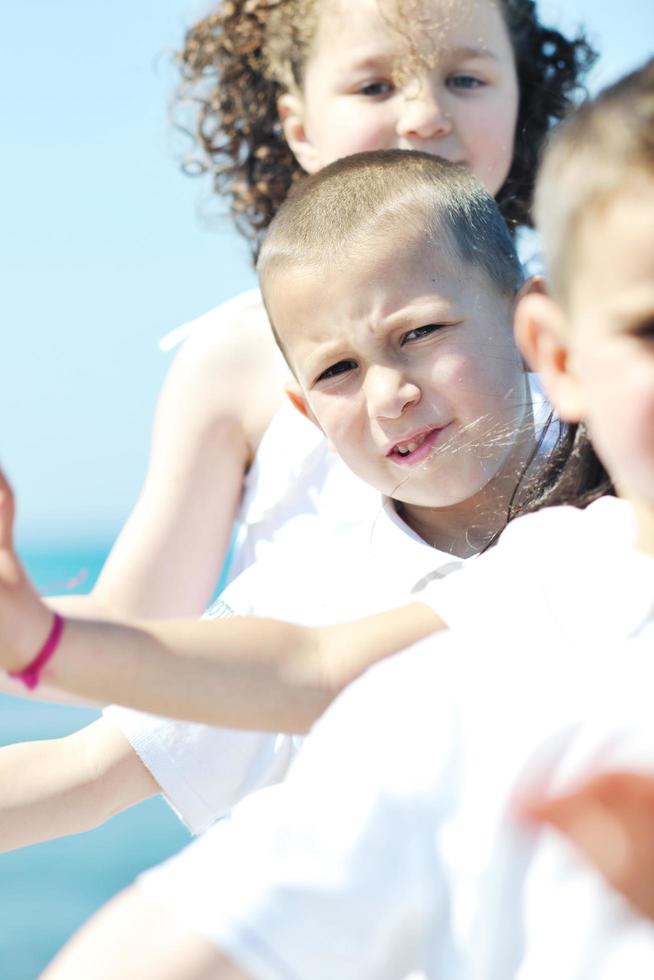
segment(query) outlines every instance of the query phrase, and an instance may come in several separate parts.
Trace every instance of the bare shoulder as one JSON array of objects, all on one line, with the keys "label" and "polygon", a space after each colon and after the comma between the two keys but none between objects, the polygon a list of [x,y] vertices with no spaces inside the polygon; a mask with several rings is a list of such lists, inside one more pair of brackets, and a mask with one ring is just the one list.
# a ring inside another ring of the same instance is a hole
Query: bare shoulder
[{"label": "bare shoulder", "polygon": [[196,426],[232,425],[243,434],[252,456],[273,415],[283,400],[283,387],[289,376],[277,349],[263,304],[258,290],[251,290],[215,308],[194,321],[183,345],[176,355],[167,377],[162,394],[162,405],[169,404],[176,412],[181,408],[185,415],[192,414]]}]

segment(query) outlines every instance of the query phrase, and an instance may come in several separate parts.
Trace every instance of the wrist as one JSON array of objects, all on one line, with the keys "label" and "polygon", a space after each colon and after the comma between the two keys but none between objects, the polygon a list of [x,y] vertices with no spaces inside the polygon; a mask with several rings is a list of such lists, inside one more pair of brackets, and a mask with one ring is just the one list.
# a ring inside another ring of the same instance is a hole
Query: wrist
[{"label": "wrist", "polygon": [[58,612],[52,613],[48,610],[50,622],[47,634],[36,651],[32,651],[31,656],[23,657],[21,666],[8,670],[9,676],[24,683],[30,690],[38,686],[43,669],[58,650],[64,626],[64,619]]},{"label": "wrist", "polygon": [[53,611],[46,606],[38,596],[28,594],[15,603],[14,615],[7,631],[7,639],[6,656],[3,656],[3,667],[9,673],[19,671],[28,665],[45,642],[53,625]]}]

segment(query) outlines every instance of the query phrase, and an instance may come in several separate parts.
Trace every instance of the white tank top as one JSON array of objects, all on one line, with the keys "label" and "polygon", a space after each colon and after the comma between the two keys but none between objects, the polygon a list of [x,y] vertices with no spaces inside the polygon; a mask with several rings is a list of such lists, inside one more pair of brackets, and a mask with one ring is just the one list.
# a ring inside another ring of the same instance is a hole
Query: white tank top
[{"label": "white tank top", "polygon": [[[287,401],[276,413],[264,434],[251,467],[245,478],[243,494],[237,518],[237,527],[228,573],[222,584],[230,581],[265,554],[272,545],[298,542],[308,549],[320,547],[320,540],[330,540],[336,534],[353,530],[380,506],[379,493],[357,478],[328,446],[320,431]],[[169,333],[159,342],[160,350],[170,350],[184,340],[196,329],[206,329],[217,315],[228,311],[232,315],[241,306],[246,307],[261,299],[259,289],[243,293],[217,308]]]},{"label": "white tank top", "polygon": [[335,535],[351,532],[379,508],[379,493],[355,476],[329,447],[319,430],[289,403],[281,406],[264,434],[252,466],[245,479],[244,493],[239,511],[239,524],[229,576],[230,580],[265,554],[272,545],[287,544],[304,548],[308,557],[319,549],[321,540],[332,541]]}]

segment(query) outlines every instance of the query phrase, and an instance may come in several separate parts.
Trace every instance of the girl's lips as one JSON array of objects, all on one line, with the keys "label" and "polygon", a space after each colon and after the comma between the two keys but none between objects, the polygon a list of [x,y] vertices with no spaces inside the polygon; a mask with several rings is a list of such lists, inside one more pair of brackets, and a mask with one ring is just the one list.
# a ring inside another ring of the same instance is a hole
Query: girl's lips
[{"label": "girl's lips", "polygon": [[402,467],[408,467],[419,464],[429,457],[432,449],[438,440],[443,428],[437,428],[430,431],[416,450],[404,456],[400,455],[393,450],[388,457],[395,464]]}]

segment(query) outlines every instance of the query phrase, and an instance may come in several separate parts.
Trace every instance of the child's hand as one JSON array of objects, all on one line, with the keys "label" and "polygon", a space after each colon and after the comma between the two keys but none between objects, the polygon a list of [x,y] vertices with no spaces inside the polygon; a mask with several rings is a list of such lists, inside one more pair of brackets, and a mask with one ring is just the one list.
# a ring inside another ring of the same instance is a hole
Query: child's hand
[{"label": "child's hand", "polygon": [[600,775],[568,795],[530,803],[525,809],[528,818],[548,823],[567,836],[600,871],[612,886],[618,890],[643,914],[654,919],[654,777],[628,772],[617,772]]},{"label": "child's hand", "polygon": [[21,670],[33,659],[47,637],[52,625],[52,613],[36,593],[15,553],[13,543],[14,503],[13,493],[3,474],[0,470],[0,669],[11,671]]}]

